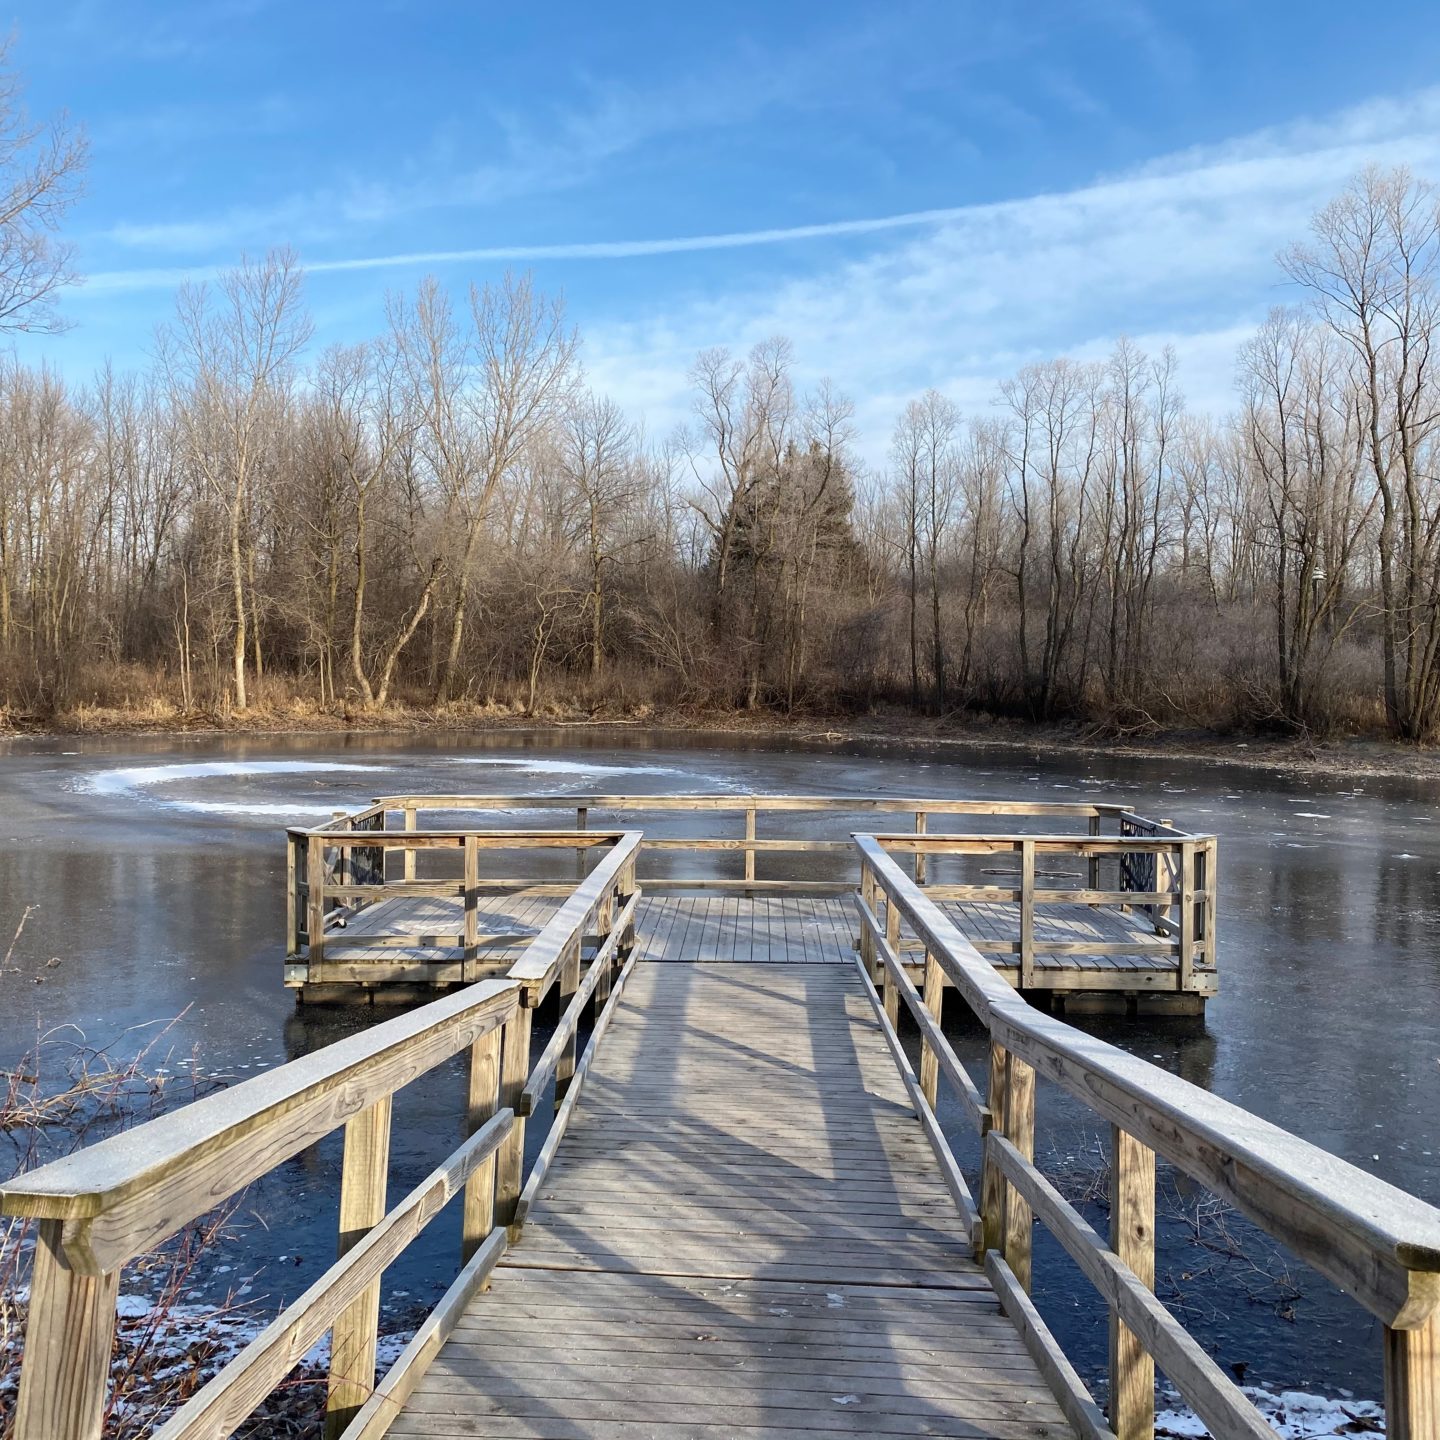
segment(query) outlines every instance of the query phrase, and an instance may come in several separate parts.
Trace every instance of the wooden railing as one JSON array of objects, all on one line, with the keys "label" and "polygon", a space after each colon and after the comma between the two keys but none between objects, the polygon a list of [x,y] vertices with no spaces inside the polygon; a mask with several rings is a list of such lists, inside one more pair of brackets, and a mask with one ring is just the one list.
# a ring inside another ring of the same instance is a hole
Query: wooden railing
[{"label": "wooden railing", "polygon": [[[1197,965],[1213,971],[1216,965],[1217,837],[1172,831],[1157,822],[1142,822],[1151,833],[1139,838],[1129,826],[1134,817],[1124,816],[1122,836],[1005,835],[877,835],[873,837],[888,853],[913,854],[920,875],[927,873],[926,857],[1014,856],[1018,884],[929,883],[924,892],[934,901],[1006,902],[1019,904],[1020,932],[1017,941],[972,938],[971,943],[982,954],[1019,957],[1020,989],[1044,988],[1044,977],[1037,965],[1039,955],[1158,955],[1175,957],[1180,990],[1190,990]],[[1118,940],[1045,940],[1036,937],[1037,908],[1056,905],[1119,906],[1144,911],[1154,935],[1133,934]],[[1088,885],[1045,884],[1042,863],[1068,857],[1085,862]],[[1115,878],[1112,887],[1100,888],[1106,873]],[[1148,888],[1135,888],[1140,879]]]},{"label": "wooden railing", "polygon": [[[630,832],[620,830],[576,832],[466,828],[384,831],[385,809],[373,806],[354,814],[339,816],[323,828],[287,830],[287,956],[294,957],[304,948],[311,963],[322,962],[328,934],[366,906],[398,897],[458,897],[462,900],[460,929],[419,935],[413,932],[365,934],[366,946],[408,948],[420,944],[464,949],[464,965],[457,979],[479,978],[469,971],[481,947],[527,945],[535,938],[532,932],[481,933],[479,926],[481,896],[524,890],[567,894],[571,882],[555,880],[547,885],[530,878],[481,876],[481,854],[522,850],[605,850],[620,844]],[[423,852],[460,851],[463,872],[459,878],[417,878],[415,860]],[[392,855],[400,856],[399,866],[389,862]]]},{"label": "wooden railing", "polygon": [[[609,836],[607,852],[534,940],[512,976],[483,981],[10,1181],[0,1188],[0,1213],[38,1221],[14,1440],[99,1440],[106,1398],[122,1268],[343,1125],[344,1144],[339,1201],[339,1259],[153,1434],[159,1440],[229,1436],[328,1330],[331,1338],[326,1435],[368,1440],[380,1435],[503,1253],[529,1199],[523,1173],[525,1118],[553,1074],[563,1123],[631,963],[639,835]],[[463,1192],[462,1263],[446,1294],[377,1386],[375,1379],[381,1275],[447,1203]],[[470,1070],[462,1112],[469,1137],[402,1200],[387,1204],[392,1102],[395,1091],[467,1050]],[[555,984],[572,996],[556,1038],[531,1069],[531,1018],[535,1006]],[[585,1056],[575,1065],[575,1026],[587,998],[599,1011]],[[583,987],[578,982],[585,947],[595,947]]]},{"label": "wooden railing", "polygon": [[[662,835],[647,829],[645,848],[656,859],[671,852],[735,854],[743,863],[740,876],[643,874],[641,878],[649,891],[671,889],[763,891],[767,889],[848,892],[854,887],[854,854],[849,832],[823,839],[759,834],[762,819],[800,814],[846,816],[907,815],[917,836],[929,833],[932,818],[967,817],[1015,821],[1035,819],[1085,821],[1088,835],[1143,833],[1147,839],[1173,842],[1177,861],[1181,843],[1214,837],[1192,837],[1168,824],[1133,815],[1126,804],[1098,801],[1055,802],[919,797],[676,794],[662,795],[400,795],[380,797],[371,806],[314,828],[291,830],[292,937],[302,931],[305,856],[326,856],[332,871],[342,860],[338,846],[362,856],[361,864],[384,869],[383,852],[407,850],[403,881],[415,879],[412,838],[433,835],[451,845],[466,828],[432,824],[438,818],[463,813],[500,813],[517,810],[573,812],[577,830],[586,831],[599,814],[631,817],[693,815],[734,818],[741,833],[729,836]],[[756,875],[760,856],[785,855],[834,855],[836,875],[826,881],[798,881]],[[336,840],[357,833],[384,832],[379,844]],[[917,879],[926,880],[924,854],[917,858]],[[344,886],[338,881],[325,892],[338,899]],[[453,889],[415,893],[456,893]]]},{"label": "wooden railing", "polygon": [[[1003,1304],[1080,1435],[1142,1440],[1153,1432],[1157,1364],[1218,1440],[1241,1436],[1274,1438],[1248,1398],[1154,1295],[1155,1159],[1161,1158],[1205,1187],[1350,1295],[1383,1325],[1388,1440],[1438,1440],[1440,1416],[1440,1211],[1219,1097],[1035,1009],[1005,983],[876,837],[856,839],[860,860],[861,969],[872,1003],[937,1154],[977,1239],[977,1250]],[[1033,1228],[1044,1224],[1108,1303],[1110,1322],[1108,1423],[1030,1300]],[[1080,1101],[1111,1130],[1110,1237],[1103,1239],[1035,1165],[1034,1148],[1037,1075]],[[941,998],[948,981],[989,1033],[989,1078],[983,1095],[940,1029]],[[935,1121],[934,1108],[942,1074],[984,1142],[978,1206]],[[920,1074],[914,1077],[895,1032],[902,1002],[921,1028]],[[923,991],[910,984],[900,948],[908,937],[918,941],[924,953]]]}]

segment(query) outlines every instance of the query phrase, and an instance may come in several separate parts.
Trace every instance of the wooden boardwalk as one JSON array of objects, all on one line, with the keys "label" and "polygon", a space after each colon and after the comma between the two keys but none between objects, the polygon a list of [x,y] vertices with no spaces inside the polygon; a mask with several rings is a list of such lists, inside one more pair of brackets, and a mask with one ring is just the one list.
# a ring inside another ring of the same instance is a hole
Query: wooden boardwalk
[{"label": "wooden boardwalk", "polygon": [[[1068,1424],[978,1265],[853,964],[778,964],[761,962],[641,964],[629,981],[572,1120],[521,1236],[394,1421],[392,1435],[574,1438],[893,1435],[1032,1437],[1068,1435]],[[659,959],[675,958],[667,938],[659,939]]]}]

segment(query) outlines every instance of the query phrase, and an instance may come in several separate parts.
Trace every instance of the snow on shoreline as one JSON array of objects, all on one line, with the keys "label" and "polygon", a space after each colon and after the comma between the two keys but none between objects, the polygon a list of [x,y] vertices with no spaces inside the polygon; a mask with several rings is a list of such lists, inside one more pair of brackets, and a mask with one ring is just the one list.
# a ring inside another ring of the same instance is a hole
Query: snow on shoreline
[{"label": "snow on shoreline", "polygon": [[[1360,1434],[1383,1434],[1385,1429],[1383,1406],[1377,1402],[1343,1397],[1329,1397],[1297,1390],[1278,1391],[1249,1386],[1241,1388],[1266,1423],[1286,1440],[1344,1440]],[[1162,1394],[1156,1416],[1155,1434],[1172,1440],[1208,1440],[1210,1432],[1193,1410],[1173,1391]]]}]

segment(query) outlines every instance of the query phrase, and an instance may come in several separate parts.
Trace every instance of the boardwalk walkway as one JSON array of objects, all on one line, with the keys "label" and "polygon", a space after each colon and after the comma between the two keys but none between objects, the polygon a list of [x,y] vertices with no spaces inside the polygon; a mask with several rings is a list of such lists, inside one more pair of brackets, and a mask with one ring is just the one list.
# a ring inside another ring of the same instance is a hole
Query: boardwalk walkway
[{"label": "boardwalk walkway", "polygon": [[524,1231],[394,1423],[391,1434],[409,1436],[570,1437],[895,1435],[1039,1437],[1071,1431],[977,1265],[853,965],[748,963],[640,964],[597,1054],[579,1107]]}]

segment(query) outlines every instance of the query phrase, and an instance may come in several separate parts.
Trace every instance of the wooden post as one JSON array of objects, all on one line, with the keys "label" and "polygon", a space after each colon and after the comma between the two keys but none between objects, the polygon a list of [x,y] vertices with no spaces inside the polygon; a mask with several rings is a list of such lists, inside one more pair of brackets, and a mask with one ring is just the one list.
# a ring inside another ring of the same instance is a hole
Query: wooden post
[{"label": "wooden post", "polygon": [[312,834],[308,840],[306,871],[308,892],[307,901],[308,962],[312,967],[323,960],[326,869],[324,837]]},{"label": "wooden post", "polygon": [[[586,872],[586,851],[584,847],[576,846],[576,871],[577,879],[583,880]],[[583,832],[588,828],[588,807],[577,807],[577,830]]]},{"label": "wooden post", "polygon": [[[416,877],[416,851],[412,848],[406,848],[404,852],[403,877],[405,881],[413,881]],[[403,809],[404,821],[404,831],[413,833],[417,827],[417,811],[412,804],[407,803]]]},{"label": "wooden post", "polygon": [[1384,1334],[1386,1440],[1440,1440],[1440,1313],[1434,1313],[1416,1329],[1396,1330],[1386,1327]]},{"label": "wooden post", "polygon": [[[745,837],[748,842],[753,842],[756,837],[756,827],[757,813],[755,807],[751,806],[745,811]],[[747,845],[745,853],[745,871],[744,878],[748,881],[753,881],[755,877],[755,851],[752,845]]]},{"label": "wooden post", "polygon": [[1201,951],[1203,962],[1213,968],[1217,963],[1216,932],[1218,864],[1218,841],[1211,838],[1203,848],[1203,888],[1205,897],[1201,905]]},{"label": "wooden post", "polygon": [[[562,1015],[579,986],[581,965],[581,941],[578,935],[569,944],[558,975],[558,996],[559,1008]],[[577,1051],[577,1038],[573,1029],[556,1064],[555,1079],[555,1105],[558,1110],[568,1089],[575,1070]]]},{"label": "wooden post", "polygon": [[1020,981],[1022,990],[1033,990],[1035,977],[1035,843],[1032,838],[1021,841],[1021,902],[1020,925]]},{"label": "wooden post", "polygon": [[[339,1257],[354,1247],[385,1216],[388,1182],[392,1097],[384,1096],[346,1122],[339,1210]],[[326,1440],[335,1440],[373,1391],[375,1382],[381,1281],[378,1277],[337,1318],[333,1327],[325,1428]]]},{"label": "wooden post", "polygon": [[72,1269],[63,1253],[63,1220],[38,1221],[14,1433],[15,1440],[100,1440],[113,1344],[120,1277],[119,1269],[99,1275],[83,1274]]},{"label": "wooden post", "polygon": [[[944,974],[938,962],[927,950],[925,957],[923,998],[926,1008],[939,1025],[943,1010]],[[933,1111],[937,1100],[939,1064],[928,1037],[922,1036],[919,1079],[921,1090]]]},{"label": "wooden post", "polygon": [[[495,1114],[499,1106],[500,1083],[501,1029],[496,1027],[473,1042],[471,1047],[466,1122],[467,1134],[473,1135]],[[496,1166],[493,1154],[477,1168],[466,1182],[463,1204],[462,1237],[462,1262],[467,1263],[494,1227]]]},{"label": "wooden post", "polygon": [[299,898],[299,863],[298,842],[294,836],[287,834],[286,917],[286,957],[296,957],[300,951]]},{"label": "wooden post", "polygon": [[[1112,1126],[1111,1213],[1110,1240],[1112,1251],[1153,1291],[1155,1266],[1155,1156],[1152,1150],[1118,1126]],[[1109,1322],[1110,1425],[1118,1440],[1150,1440],[1155,1429],[1155,1368],[1153,1358],[1135,1334],[1121,1322],[1112,1307]]]},{"label": "wooden post", "polygon": [[[898,1030],[900,1000],[898,988],[887,965],[882,967],[884,984],[883,997],[885,1013],[893,1030]],[[900,957],[899,945],[900,929],[900,912],[893,896],[887,894],[885,929],[887,943],[898,961]]]},{"label": "wooden post", "polygon": [[[518,1102],[529,1074],[532,1013],[527,996],[522,996],[522,1003],[504,1027],[501,1062],[500,1106],[518,1111]],[[508,1227],[512,1222],[523,1183],[525,1120],[517,1113],[513,1126],[497,1151],[496,1162],[496,1221]]]},{"label": "wooden post", "polygon": [[478,836],[471,834],[464,837],[463,912],[463,973],[466,980],[476,979],[473,968],[478,956],[478,918],[479,852]]},{"label": "wooden post", "polygon": [[1179,885],[1179,932],[1177,937],[1179,946],[1177,988],[1182,992],[1192,989],[1197,909],[1195,898],[1196,884],[1196,848],[1193,842],[1185,841],[1181,846]]},{"label": "wooden post", "polygon": [[[915,880],[918,885],[926,885],[928,871],[926,855],[917,849],[915,860]],[[920,836],[927,834],[928,817],[926,812],[917,812],[915,818],[915,835]]]},{"label": "wooden post", "polygon": [[[1026,1160],[1033,1160],[1035,1124],[1035,1074],[1033,1066],[1011,1053],[1008,1057],[1004,1133]],[[1003,1255],[1020,1284],[1028,1293],[1031,1289],[1033,1220],[1029,1204],[1006,1182],[1005,1186]]]},{"label": "wooden post", "polygon": [[[596,984],[593,1006],[593,1015],[597,1021],[608,1000],[617,966],[624,962],[618,944]],[[596,929],[602,941],[609,935],[614,923],[615,909],[613,892],[607,892],[597,908],[598,918]],[[579,942],[577,938],[576,949],[577,977],[579,958]]]},{"label": "wooden post", "polygon": [[[862,920],[859,936],[859,948],[862,964],[874,982],[879,978],[879,969],[873,935],[868,924]],[[862,860],[860,884],[860,896],[865,906],[878,918],[876,898],[877,890],[873,869],[867,860]]]},{"label": "wooden post", "polygon": [[[1003,1250],[1006,1181],[997,1166],[991,1161],[987,1150],[982,1161],[981,1204],[984,1250]],[[991,1116],[991,1129],[1004,1135],[1008,1078],[1009,1053],[993,1040],[990,1045],[989,1077],[986,1104]]]},{"label": "wooden post", "polygon": [[[1100,858],[1098,854],[1091,853],[1088,863],[1088,887],[1093,890],[1099,888],[1100,876]],[[1101,832],[1101,817],[1097,815],[1092,815],[1089,820],[1088,830],[1091,837],[1098,837]]]}]

